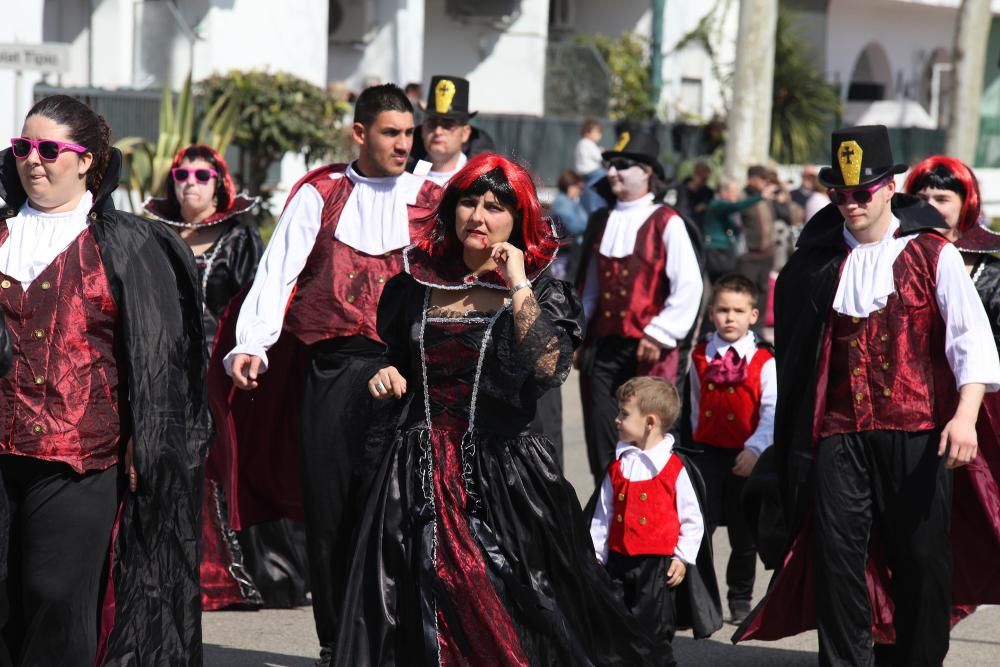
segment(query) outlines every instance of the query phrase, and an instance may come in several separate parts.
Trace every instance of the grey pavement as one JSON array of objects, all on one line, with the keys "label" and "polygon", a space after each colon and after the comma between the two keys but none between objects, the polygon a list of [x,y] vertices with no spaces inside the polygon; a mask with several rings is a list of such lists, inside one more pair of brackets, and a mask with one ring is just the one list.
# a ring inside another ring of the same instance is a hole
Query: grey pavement
[{"label": "grey pavement", "polygon": [[[310,667],[318,654],[310,607],[290,610],[267,610],[255,612],[209,612],[204,614],[205,666],[210,667]],[[710,639],[694,641],[689,633],[680,633],[675,642],[675,653],[681,665],[749,667],[802,667],[816,665],[817,637],[814,631],[775,642],[749,642],[735,646],[729,642],[734,628],[727,624]],[[1000,665],[1000,606],[981,609],[955,627],[952,633],[950,651],[945,663],[946,667],[971,667]],[[577,379],[575,371],[563,388],[566,476],[573,483],[582,502],[586,502],[593,490],[585,452]],[[716,570],[723,579],[729,550],[724,529],[715,534],[714,542]],[[755,601],[764,594],[770,575],[758,561]],[[725,598],[724,581],[719,582]]]}]

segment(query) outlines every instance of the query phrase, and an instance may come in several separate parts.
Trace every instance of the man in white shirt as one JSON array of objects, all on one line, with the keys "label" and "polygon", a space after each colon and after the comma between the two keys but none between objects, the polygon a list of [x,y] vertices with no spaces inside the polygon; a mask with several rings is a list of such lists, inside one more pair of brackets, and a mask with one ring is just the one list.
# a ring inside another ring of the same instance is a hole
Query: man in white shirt
[{"label": "man in white shirt", "polygon": [[448,180],[468,161],[468,156],[464,150],[475,132],[469,122],[477,113],[468,111],[470,83],[464,78],[444,75],[432,76],[423,120],[421,124],[421,136],[426,160],[432,164],[427,179],[444,188]]},{"label": "man in white shirt", "polygon": [[[818,173],[833,202],[804,228],[796,251],[780,275],[775,294],[778,387],[773,444],[785,482],[786,513],[794,536],[791,549],[765,600],[742,625],[735,639],[775,638],[817,627],[822,665],[872,665],[874,642],[894,643],[887,665],[941,665],[947,653],[953,600],[952,568],[967,575],[984,556],[951,546],[968,516],[952,511],[952,485],[970,464],[978,467],[974,475],[991,475],[978,459],[977,415],[985,392],[1000,388],[1000,364],[985,311],[957,250],[936,230],[947,228],[936,211],[912,197],[895,194],[893,175],[907,169],[893,160],[885,126],[864,126],[838,130],[832,137],[833,165]],[[960,604],[977,604],[985,600],[961,600]]]},{"label": "man in white shirt", "polygon": [[703,277],[693,238],[697,236],[677,213],[660,202],[654,187],[665,175],[658,159],[659,143],[653,135],[637,129],[623,133],[614,149],[603,154],[608,165],[608,183],[615,198],[613,205],[592,215],[583,241],[580,274],[588,328],[581,368],[581,388],[585,409],[585,429],[590,467],[597,484],[614,455],[617,436],[614,421],[617,411],[616,390],[624,381],[637,375],[659,375],[673,382],[683,382],[687,363],[680,349],[690,343],[690,336],[702,307]]},{"label": "man in white shirt", "polygon": [[[268,366],[268,351],[282,335],[293,337],[307,348],[300,436],[302,487],[314,614],[321,647],[321,665],[331,661],[350,550],[351,518],[345,511],[355,466],[364,443],[370,406],[363,385],[384,348],[376,330],[377,304],[385,283],[402,268],[402,249],[410,243],[411,224],[416,224],[433,209],[441,189],[405,170],[413,140],[414,124],[412,104],[398,87],[388,84],[365,89],[356,101],[353,137],[359,148],[359,159],[351,164],[328,165],[305,176],[293,190],[262,259],[255,278],[240,311],[236,327],[236,345],[223,360],[236,388],[256,390]],[[256,410],[267,411],[267,404],[258,404]]]}]

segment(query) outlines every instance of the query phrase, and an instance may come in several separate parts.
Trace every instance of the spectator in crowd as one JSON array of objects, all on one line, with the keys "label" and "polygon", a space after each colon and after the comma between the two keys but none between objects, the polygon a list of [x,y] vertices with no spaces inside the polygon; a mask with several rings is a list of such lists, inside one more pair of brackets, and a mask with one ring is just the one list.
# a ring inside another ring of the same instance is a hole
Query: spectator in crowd
[{"label": "spectator in crowd", "polygon": [[581,196],[581,204],[588,215],[601,208],[605,205],[603,198],[597,193],[593,191],[593,186],[606,176],[606,171],[603,164],[602,149],[599,143],[602,137],[602,129],[599,121],[593,118],[587,118],[581,126],[580,137],[574,149],[574,170],[584,178],[584,187]]},{"label": "spectator in crowd", "polygon": [[679,211],[690,218],[701,227],[703,222],[705,212],[709,204],[715,196],[715,192],[708,184],[712,174],[710,166],[705,162],[700,160],[694,163],[692,174],[684,180],[680,189],[677,205]]},{"label": "spectator in crowd", "polygon": [[579,261],[580,246],[587,223],[587,215],[580,202],[584,181],[581,175],[576,171],[567,169],[562,172],[557,183],[558,192],[550,207],[550,213],[562,226],[565,236],[562,248],[555,261],[555,266],[559,267],[557,278],[573,280]]},{"label": "spectator in crowd", "polygon": [[[774,261],[774,240],[775,210],[774,201],[767,199],[762,199],[755,204],[743,210],[741,216],[746,252],[737,258],[737,272],[749,278],[757,288],[759,303],[766,304],[770,290],[770,276]],[[753,165],[748,169],[746,186],[744,190],[746,197],[762,194],[769,184],[773,184],[769,170],[761,165]],[[764,322],[758,321],[753,330],[759,334]]]},{"label": "spectator in crowd", "polygon": [[791,199],[805,210],[808,200],[817,192],[817,168],[813,165],[805,165],[801,173],[801,181],[800,186],[790,192]]},{"label": "spectator in crowd", "polygon": [[422,87],[420,83],[416,82],[411,82],[405,85],[404,93],[415,109],[425,109],[425,104],[423,98]]},{"label": "spectator in crowd", "polygon": [[707,206],[702,227],[703,233],[705,269],[711,282],[715,282],[719,277],[732,273],[736,270],[736,260],[741,226],[736,214],[745,209],[759,203],[762,199],[773,197],[774,185],[767,185],[762,192],[743,197],[743,192],[738,182],[728,179],[721,182],[716,196]]}]

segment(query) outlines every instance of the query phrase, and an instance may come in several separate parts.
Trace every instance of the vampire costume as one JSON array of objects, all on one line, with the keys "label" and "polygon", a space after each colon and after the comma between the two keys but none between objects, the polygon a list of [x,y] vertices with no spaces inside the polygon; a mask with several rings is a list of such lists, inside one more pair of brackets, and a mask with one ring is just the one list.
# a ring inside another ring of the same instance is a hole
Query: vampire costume
[{"label": "vampire costume", "polygon": [[334,664],[346,667],[374,665],[650,665],[652,647],[626,610],[597,561],[574,489],[561,475],[548,439],[528,430],[539,394],[564,382],[583,331],[582,308],[570,285],[541,275],[545,266],[525,266],[541,311],[521,342],[515,342],[515,319],[509,304],[494,312],[457,313],[429,306],[432,289],[462,290],[476,286],[507,291],[500,274],[470,275],[459,256],[449,257],[414,246],[405,252],[406,269],[386,286],[378,308],[378,332],[389,348],[383,365],[394,365],[408,381],[408,410],[400,400],[393,402],[406,416],[390,447],[372,446],[375,457],[365,464],[376,473],[360,522]]},{"label": "vampire costume", "polygon": [[[311,171],[293,189],[244,302],[234,301],[220,330],[210,381],[213,407],[219,426],[218,446],[230,472],[223,480],[233,529],[281,517],[305,519],[313,608],[319,640],[327,657],[335,639],[350,549],[345,546],[353,529],[353,511],[347,511],[361,440],[358,435],[367,431],[372,406],[363,388],[384,348],[376,330],[375,315],[383,287],[402,267],[402,249],[410,243],[410,234],[432,210],[441,191],[436,185],[406,172],[398,177],[368,178],[357,172],[353,165],[337,164]],[[237,353],[257,355],[270,369],[260,376],[258,388],[247,393],[236,389],[222,371]],[[233,331],[236,308],[240,316]],[[291,443],[299,442],[298,454]]]},{"label": "vampire costume", "polygon": [[[936,231],[945,225],[935,210],[912,197],[897,194],[892,200],[892,221],[883,240],[861,245],[848,230],[837,207],[831,204],[806,224],[796,250],[778,279],[775,299],[778,382],[774,448],[791,536],[789,550],[764,600],[739,628],[733,640],[778,638],[818,627],[821,665],[872,664],[873,643],[895,643],[892,661],[899,665],[941,665],[947,652],[951,606],[1000,601],[1000,578],[984,563],[999,557],[995,438],[980,438],[981,453],[972,463],[952,471],[937,452],[941,430],[955,413],[958,386],[981,383],[994,392],[1000,382],[1000,366],[985,315],[956,249]],[[819,180],[830,187],[873,190],[903,168],[893,163],[884,126],[840,130],[833,135],[834,168],[822,169]]]},{"label": "vampire costume", "polygon": [[[25,273],[26,263],[0,251],[28,282],[5,274],[0,281],[0,299],[14,343],[14,368],[0,383],[4,416],[0,461],[17,529],[13,532],[8,589],[11,613],[4,635],[25,664],[65,664],[57,656],[78,655],[87,665],[202,665],[198,575],[199,515],[202,485],[200,473],[211,431],[205,388],[205,357],[198,285],[190,250],[166,226],[115,210],[110,194],[117,187],[123,157],[114,149],[99,192],[85,194],[76,212],[43,215],[28,204],[10,150],[1,153],[0,196],[7,202],[0,214],[0,247],[25,231],[63,233],[72,224],[77,235],[43,268],[36,264]],[[36,596],[48,586],[68,586],[89,601],[95,587],[103,591],[102,607],[52,606]],[[119,470],[127,441],[133,442],[139,490],[128,494]],[[103,563],[111,553],[110,578],[75,578],[80,562]],[[53,558],[28,560],[15,556],[30,545]],[[87,658],[97,637],[97,659]],[[58,553],[71,560],[60,565]]]},{"label": "vampire costume", "polygon": [[[622,169],[638,164],[652,166],[649,194],[633,201],[619,202],[610,197],[608,208],[598,210],[590,218],[583,242],[583,253],[578,280],[588,324],[580,377],[589,465],[597,485],[614,457],[617,435],[614,419],[618,410],[616,391],[623,382],[637,375],[656,375],[666,378],[682,389],[687,369],[687,355],[702,307],[704,280],[700,264],[701,241],[697,230],[659,200],[656,186],[665,175],[658,159],[660,145],[654,136],[636,129],[623,133],[614,150],[603,153],[605,158]],[[636,355],[640,340],[648,336],[662,347],[660,360],[653,364],[639,364]],[[606,178],[596,187],[611,194]]]}]

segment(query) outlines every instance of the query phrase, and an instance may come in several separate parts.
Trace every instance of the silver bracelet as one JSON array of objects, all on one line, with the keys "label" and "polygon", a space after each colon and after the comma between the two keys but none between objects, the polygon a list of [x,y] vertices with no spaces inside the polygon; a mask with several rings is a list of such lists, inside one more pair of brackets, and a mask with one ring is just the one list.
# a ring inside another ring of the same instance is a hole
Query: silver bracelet
[{"label": "silver bracelet", "polygon": [[512,296],[518,291],[524,288],[529,288],[533,285],[530,280],[527,279],[515,285],[510,289],[510,295]]}]

